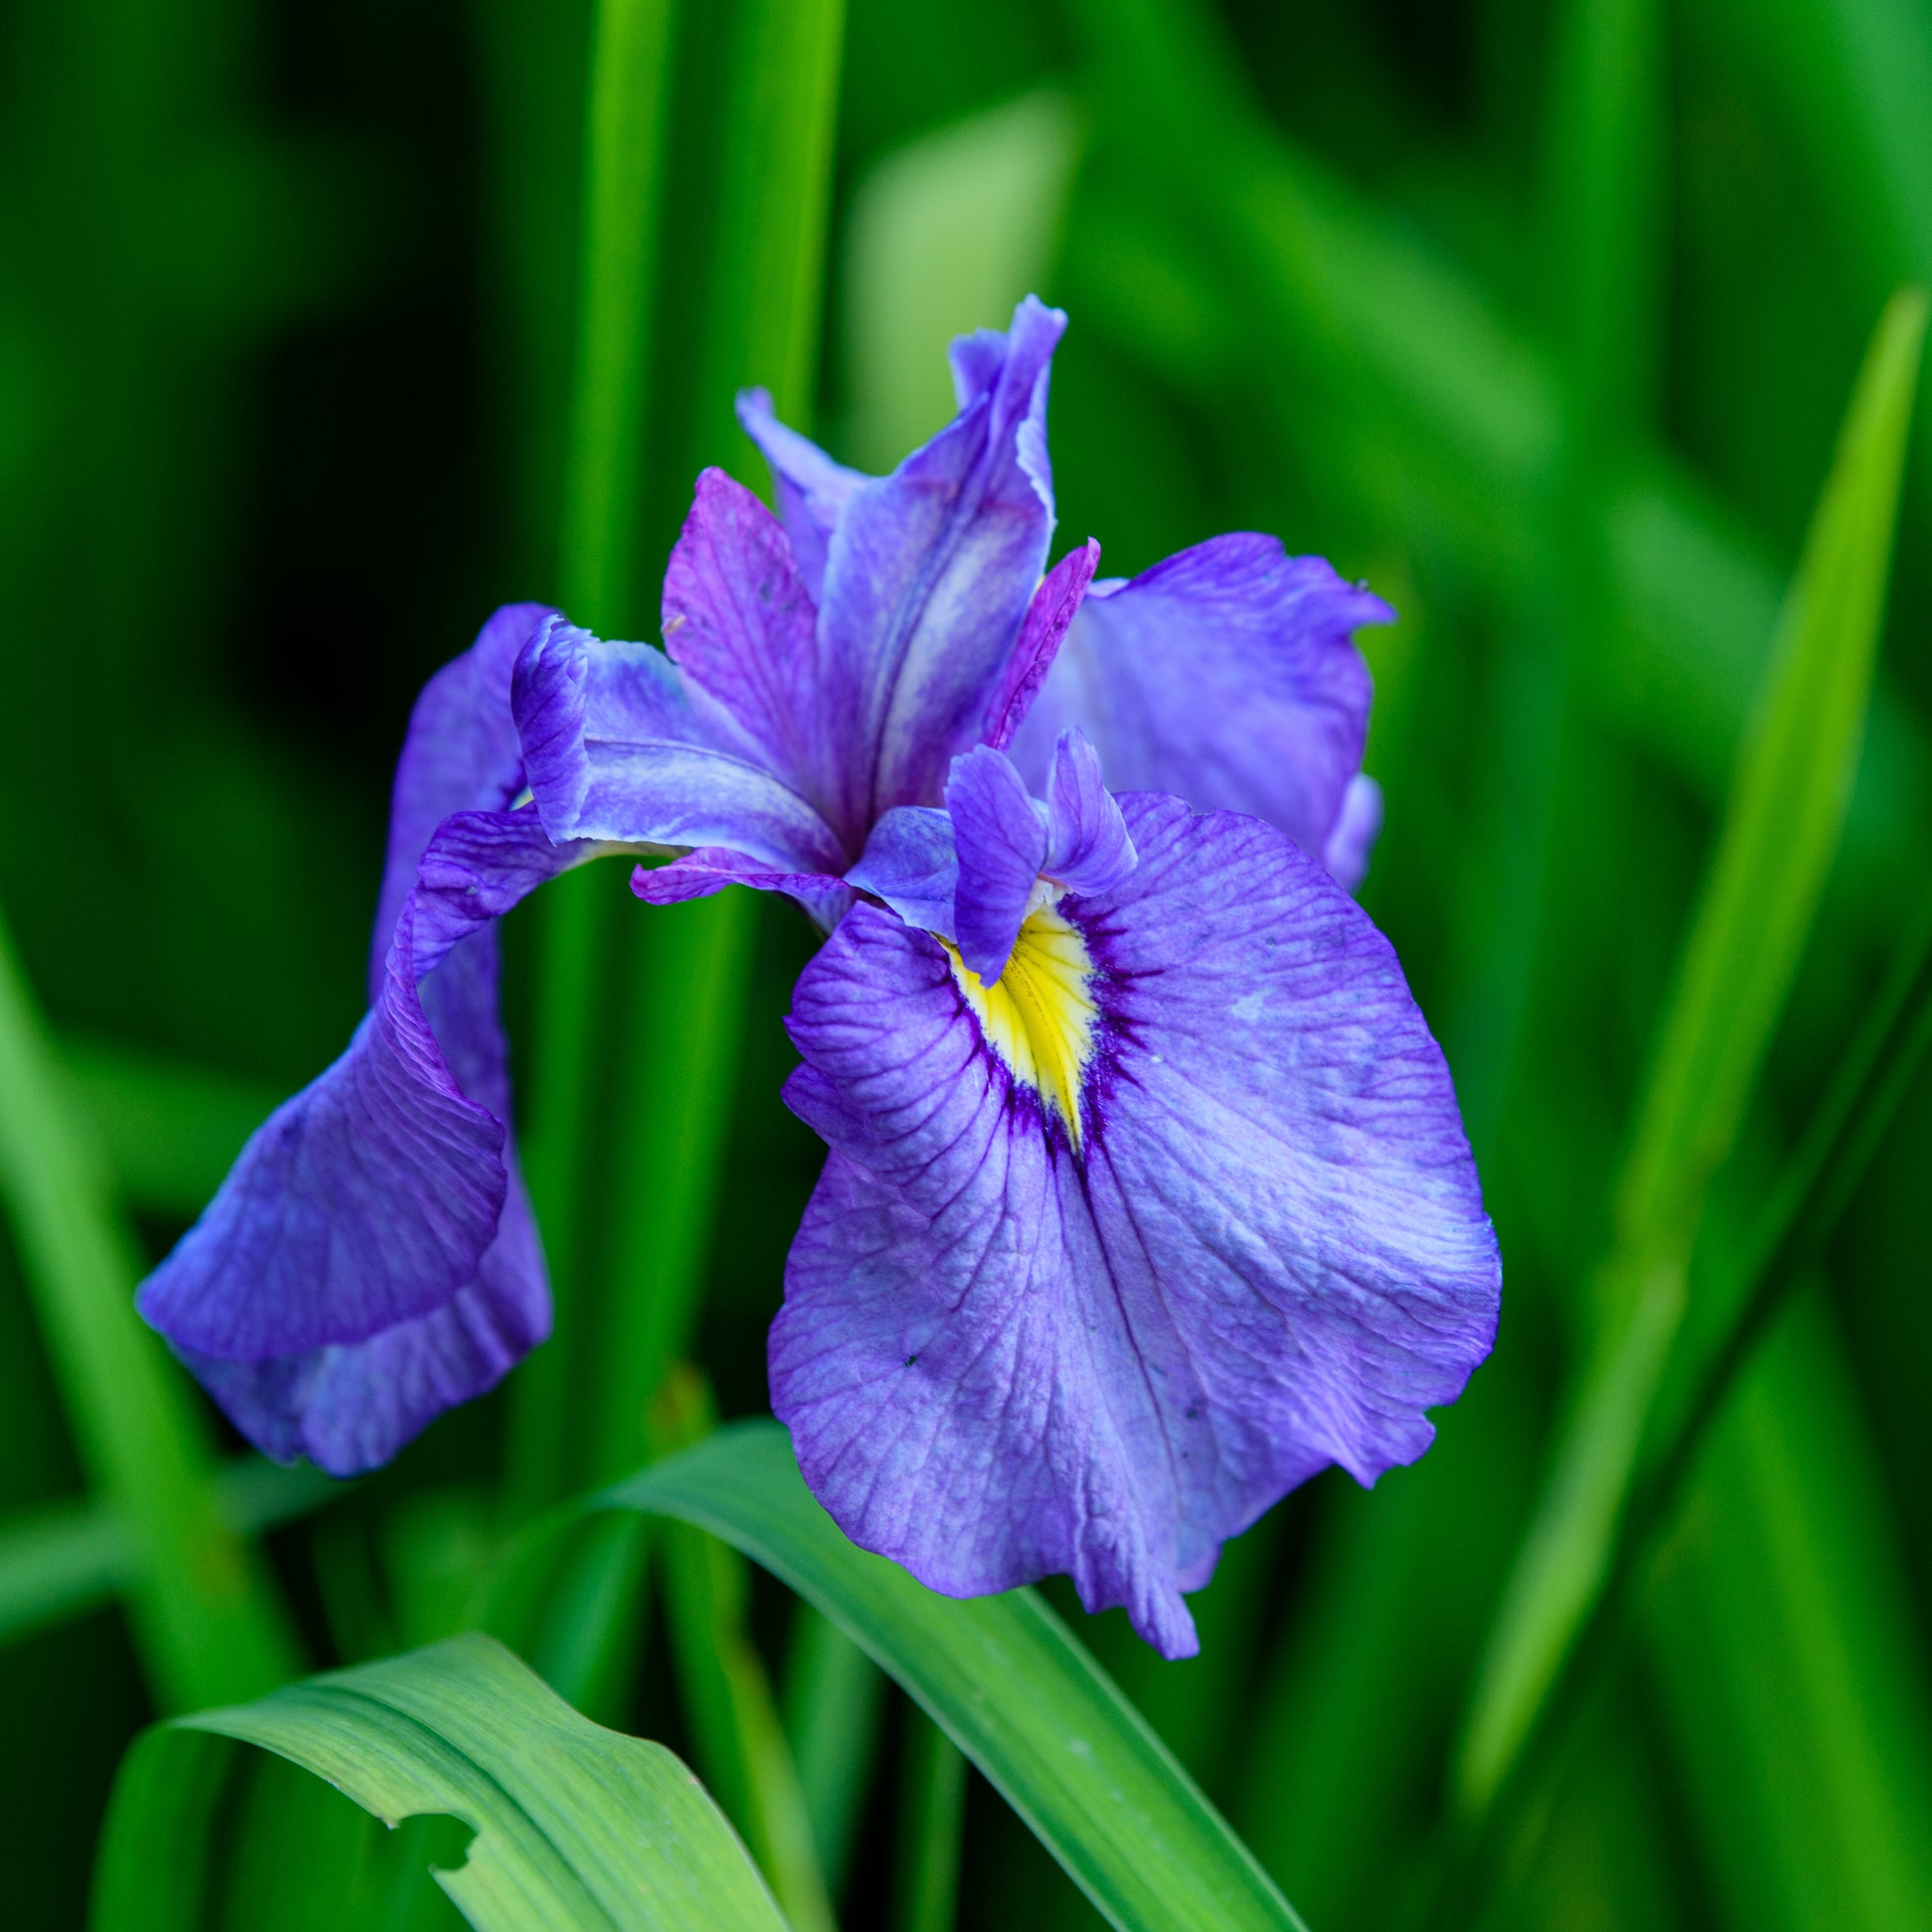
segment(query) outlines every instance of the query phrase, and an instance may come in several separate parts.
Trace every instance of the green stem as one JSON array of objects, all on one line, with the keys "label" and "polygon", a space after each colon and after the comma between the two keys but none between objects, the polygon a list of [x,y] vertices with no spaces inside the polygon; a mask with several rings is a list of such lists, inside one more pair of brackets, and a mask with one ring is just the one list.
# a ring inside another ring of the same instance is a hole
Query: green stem
[{"label": "green stem", "polygon": [[225,1519],[217,1496],[212,1442],[182,1378],[132,1310],[132,1295],[142,1271],[131,1236],[116,1214],[105,1173],[79,1120],[4,927],[0,924],[0,1186],[39,1322],[83,1463],[134,1545],[129,1602],[136,1640],[155,1696],[168,1708],[185,1709],[254,1696],[293,1675],[300,1666],[296,1641],[270,1578]]}]

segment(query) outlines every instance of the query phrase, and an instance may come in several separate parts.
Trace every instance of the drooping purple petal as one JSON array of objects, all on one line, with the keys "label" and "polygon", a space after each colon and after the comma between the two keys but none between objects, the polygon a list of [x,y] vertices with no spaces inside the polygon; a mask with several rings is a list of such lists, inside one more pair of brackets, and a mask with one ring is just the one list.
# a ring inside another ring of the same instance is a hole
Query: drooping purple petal
[{"label": "drooping purple petal", "polygon": [[[232,1360],[177,1349],[244,1435],[270,1455],[287,1460],[300,1453],[339,1477],[361,1473],[386,1461],[434,1417],[486,1391],[549,1332],[550,1303],[542,1254],[523,1184],[505,1145],[506,1190],[494,1237],[475,1267],[475,1279],[429,1312],[392,1324],[367,1337],[255,1360]],[[496,1014],[494,934],[485,927],[460,942],[420,989],[448,1062],[465,1094],[506,1121],[509,1101],[506,1056]]]},{"label": "drooping purple petal", "polygon": [[870,478],[835,462],[807,438],[783,425],[774,415],[768,393],[760,387],[742,391],[736,400],[739,424],[764,457],[772,475],[781,517],[801,578],[815,603],[820,599],[830,535],[847,500]]},{"label": "drooping purple petal", "polygon": [[[272,1115],[253,1136],[206,1212],[139,1292],[140,1313],[177,1346],[198,1355],[253,1361],[360,1341],[434,1311],[477,1278],[482,1259],[498,1237],[508,1190],[505,1054],[496,1021],[493,936],[483,929],[531,889],[585,855],[550,845],[533,812],[460,814],[441,827],[420,864],[420,883],[397,921],[377,999],[342,1059]],[[475,948],[462,966],[450,956],[462,943]]]},{"label": "drooping purple petal", "polygon": [[372,936],[369,969],[371,1006],[375,1002],[397,917],[415,882],[417,864],[438,826],[453,813],[507,808],[523,785],[522,754],[510,705],[512,672],[523,647],[552,611],[534,603],[503,606],[490,617],[470,648],[430,677],[414,705],[394,779],[384,875]]},{"label": "drooping purple petal", "polygon": [[1222,1543],[1318,1467],[1337,1461],[1363,1481],[1422,1452],[1433,1436],[1426,1409],[1454,1399],[1493,1339],[1500,1269],[1448,1073],[1386,942],[1313,861],[1259,821],[1143,795],[1121,801],[1141,864],[1113,894],[1062,901],[1094,958],[1095,1033],[1079,1153],[986,1041],[940,945],[873,906],[857,906],[799,980],[790,1028],[804,1060],[785,1097],[834,1149],[793,1250],[769,1351],[772,1395],[812,1489],[850,1535],[947,1592],[972,1595],[1067,1571],[1090,1609],[1124,1602],[1139,1631],[1170,1656],[1196,1647],[1183,1592],[1207,1581]]},{"label": "drooping purple petal", "polygon": [[257,1131],[202,1218],[143,1287],[137,1304],[250,1438],[272,1454],[306,1453],[335,1473],[352,1473],[385,1458],[437,1412],[483,1392],[547,1331],[550,1305],[544,1264],[510,1142],[507,1053],[497,1014],[496,916],[586,851],[552,845],[534,812],[505,810],[525,781],[510,701],[512,670],[526,641],[552,615],[538,606],[499,610],[470,651],[433,677],[415,707],[396,777],[370,1011],[343,1057]]},{"label": "drooping purple petal", "polygon": [[891,805],[935,802],[952,757],[976,742],[1043,568],[1053,517],[1043,433],[1048,368],[1065,317],[1027,298],[995,354],[985,345],[973,352],[985,382],[956,419],[886,478],[862,483],[846,497],[831,534],[820,606],[820,644],[828,714],[841,721],[848,736],[834,825],[850,845],[862,845],[866,831]]},{"label": "drooping purple petal", "polygon": [[1092,581],[1100,555],[1100,545],[1090,538],[1084,546],[1067,554],[1041,582],[1029,607],[1020,633],[988,708],[983,741],[996,750],[1006,750],[1034,703]]},{"label": "drooping purple petal", "polygon": [[686,685],[670,660],[652,646],[602,641],[561,620],[551,620],[533,635],[516,668],[512,695],[529,785],[550,838],[666,847],[726,847],[780,871],[839,875],[850,861],[832,830],[809,802],[762,763],[759,750],[712,699]]},{"label": "drooping purple petal", "polygon": [[734,884],[782,895],[797,900],[823,929],[829,931],[849,907],[855,896],[846,881],[832,875],[777,872],[750,856],[724,848],[706,846],[682,855],[667,865],[652,869],[636,868],[631,879],[632,894],[649,904],[671,904],[712,895]]},{"label": "drooping purple petal", "polygon": [[1069,728],[1056,744],[1048,791],[1047,846],[1041,870],[1056,882],[1079,895],[1104,893],[1119,885],[1138,862],[1119,805],[1105,784],[1098,756],[1080,731]]},{"label": "drooping purple petal", "polygon": [[965,964],[988,985],[998,980],[1013,949],[1047,853],[1046,813],[1029,793],[1016,767],[1004,755],[981,746],[955,759],[946,789],[946,808],[952,820],[957,858],[957,879],[954,897],[954,935]]},{"label": "drooping purple petal", "polygon": [[944,810],[920,806],[898,806],[887,812],[875,828],[859,863],[845,875],[848,884],[881,899],[906,923],[951,939],[954,935],[953,912],[959,868],[952,820]]},{"label": "drooping purple petal", "polygon": [[1031,783],[1044,784],[1053,743],[1064,728],[1077,725],[1090,736],[1114,789],[1163,789],[1201,809],[1228,808],[1264,818],[1319,858],[1336,826],[1347,784],[1360,768],[1371,696],[1370,674],[1351,637],[1356,626],[1393,621],[1382,600],[1342,580],[1318,557],[1290,558],[1272,537],[1235,533],[1179,553],[1123,585],[1095,588],[1078,612],[1032,712],[1014,740],[1013,755]]}]

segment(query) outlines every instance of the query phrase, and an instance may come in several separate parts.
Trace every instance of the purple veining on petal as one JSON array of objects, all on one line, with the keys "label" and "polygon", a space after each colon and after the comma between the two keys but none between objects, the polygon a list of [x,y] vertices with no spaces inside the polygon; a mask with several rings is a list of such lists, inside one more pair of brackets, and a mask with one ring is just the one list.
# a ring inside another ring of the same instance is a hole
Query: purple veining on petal
[{"label": "purple veining on petal", "polygon": [[1083,604],[1011,750],[1032,784],[1043,785],[1058,732],[1077,724],[1092,739],[1114,789],[1156,789],[1179,795],[1199,809],[1228,808],[1265,818],[1319,858],[1335,828],[1348,782],[1360,768],[1371,695],[1370,674],[1351,637],[1356,626],[1393,621],[1382,600],[1342,580],[1319,557],[1289,558],[1274,537],[1238,534],[1218,537],[1172,557],[1127,583],[1095,587]]},{"label": "purple veining on petal", "polygon": [[1065,635],[1091,584],[1101,550],[1097,542],[1091,540],[1062,559],[1041,582],[1031,603],[1017,640],[988,709],[983,741],[996,750],[1006,750],[1036,698]]},{"label": "purple veining on petal", "polygon": [[800,793],[761,762],[756,746],[724,716],[706,717],[672,661],[650,645],[608,642],[555,619],[534,634],[516,666],[513,700],[531,791],[550,837],[669,848],[719,846],[745,853],[776,870],[839,875],[850,861],[829,825]]},{"label": "purple veining on petal", "polygon": [[756,495],[717,469],[707,469],[698,479],[692,506],[670,558],[663,587],[662,621],[666,652],[688,684],[697,684],[726,712],[766,768],[808,799],[824,795],[825,775],[838,751],[836,724],[820,715],[814,606],[797,572],[785,532]]},{"label": "purple veining on petal", "polygon": [[1108,892],[1121,883],[1138,861],[1117,801],[1105,784],[1098,756],[1082,733],[1070,727],[1056,744],[1047,796],[1047,847],[1041,870],[1058,884],[1079,895]]},{"label": "purple veining on petal", "polygon": [[959,871],[953,823],[947,812],[933,807],[903,806],[889,810],[874,829],[859,863],[846,874],[846,883],[884,901],[906,923],[950,938],[954,937],[953,910]]},{"label": "purple veining on petal", "polygon": [[1091,1609],[1124,1602],[1139,1631],[1170,1656],[1195,1647],[1183,1592],[1207,1581],[1221,1543],[1319,1466],[1337,1461],[1365,1482],[1431,1441],[1426,1409],[1453,1399],[1494,1337],[1499,1264],[1447,1071],[1385,940],[1311,860],[1259,821],[1143,795],[1120,801],[1141,863],[1114,892],[1064,902],[1091,954],[1103,1025],[1087,1076],[1089,1136],[1077,1155],[985,1040],[939,944],[871,904],[856,907],[799,980],[789,1027],[804,1059],[785,1098],[833,1147],[794,1248],[769,1351],[773,1401],[814,1492],[853,1538],[954,1595],[1001,1589],[1061,1570]]},{"label": "purple veining on petal", "polygon": [[743,853],[717,846],[694,849],[662,867],[635,869],[630,883],[633,894],[646,903],[663,905],[708,897],[734,884],[790,897],[800,904],[823,930],[829,931],[853,902],[854,893],[846,881],[834,875],[779,872]]},{"label": "purple veining on petal", "polygon": [[764,388],[743,390],[736,400],[739,424],[763,455],[771,473],[780,513],[801,578],[815,603],[820,599],[830,535],[851,493],[869,480],[864,474],[836,463],[806,437],[778,422]]}]

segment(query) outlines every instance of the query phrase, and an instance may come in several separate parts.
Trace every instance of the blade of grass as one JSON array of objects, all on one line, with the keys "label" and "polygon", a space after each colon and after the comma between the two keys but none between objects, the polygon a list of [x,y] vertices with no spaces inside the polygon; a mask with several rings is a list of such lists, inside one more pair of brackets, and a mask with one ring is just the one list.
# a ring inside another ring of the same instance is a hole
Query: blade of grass
[{"label": "blade of grass", "polygon": [[1822,1302],[1807,1294],[1786,1314],[1743,1376],[1711,1437],[1677,1532],[1664,1552],[1645,1622],[1646,1654],[1657,1676],[1693,1813],[1709,1851],[1718,1900],[1729,1922],[1791,1932],[1826,1923],[1855,1932],[1923,1932],[1932,1920],[1932,1721],[1917,1616],[1904,1584],[1869,1430]]},{"label": "blade of grass", "polygon": [[[667,1603],[681,1694],[702,1767],[724,1811],[740,1829],[796,1932],[832,1932],[834,1917],[817,1862],[811,1821],[763,1666],[748,1634],[750,1580],[744,1558],[729,1546],[683,1522],[661,1528]],[[667,1378],[651,1413],[652,1449],[660,1455],[684,1449],[712,1434],[716,1422],[709,1392],[694,1371],[684,1370]]]},{"label": "blade of grass", "polygon": [[1602,1330],[1555,1453],[1543,1502],[1528,1532],[1474,1694],[1454,1774],[1459,1804],[1479,1818],[1511,1764],[1603,1579],[1645,1424],[1684,1311],[1688,1266],[1710,1174],[1729,1150],[1792,975],[1844,820],[1876,649],[1902,458],[1925,324],[1925,299],[1914,291],[1894,299],[1875,334],[1782,622],[1758,719],[1740,759],[1709,882],[1699,904],[1617,1195],[1614,1245],[1603,1275]]},{"label": "blade of grass", "polygon": [[0,925],[0,1188],[41,1328],[84,1467],[135,1541],[136,1571],[128,1598],[138,1646],[156,1699],[169,1709],[258,1692],[291,1676],[299,1661],[293,1633],[265,1569],[223,1520],[212,1485],[212,1446],[184,1378],[135,1315],[131,1298],[141,1270],[131,1238],[122,1225],[4,929]]},{"label": "blade of grass", "polygon": [[782,1932],[783,1921],[730,1828],[679,1760],[660,1745],[598,1728],[562,1703],[497,1643],[472,1634],[391,1660],[290,1686],[249,1706],[207,1712],[144,1734],[125,1763],[112,1801],[96,1872],[91,1922],[103,1932],[182,1932],[203,1922],[211,1831],[226,1768],[210,1736],[245,1741],[299,1764],[387,1822],[428,1813],[457,1817],[476,1834],[461,1868],[434,1874],[473,1925],[493,1932],[693,1932],[713,1928]]},{"label": "blade of grass", "polygon": [[902,1780],[895,1924],[897,1932],[952,1932],[956,1921],[965,1800],[966,1759],[950,1738],[921,1714],[909,1712]]},{"label": "blade of grass", "polygon": [[[1810,1276],[1932,1049],[1932,906],[1927,907],[1835,1071],[1832,1082],[1727,1281],[1713,1294],[1729,1317],[1674,1405],[1668,1388],[1654,1410],[1639,1480],[1619,1521],[1605,1582],[1493,1803],[1471,1864],[1479,1867],[1509,1846],[1552,1784],[1554,1762],[1590,1694],[1600,1687],[1622,1640],[1651,1558],[1674,1518],[1711,1430],[1791,1293]],[[1465,1881],[1473,1894],[1485,1880],[1479,1871]],[[1661,1642],[1669,1632],[1652,1619]]]},{"label": "blade of grass", "polygon": [[857,1643],[808,1603],[795,1607],[781,1690],[781,1710],[786,1733],[804,1797],[820,1867],[835,1900],[842,1890],[877,1752],[884,1712],[885,1679]]},{"label": "blade of grass", "polygon": [[[645,1413],[672,1360],[685,1349],[698,1307],[744,1025],[755,901],[736,890],[643,916],[644,961],[634,978],[633,1035],[616,1134],[625,1176],[651,1174],[653,1184],[620,1186],[612,1229],[611,1315],[601,1346],[593,1479],[611,1481],[646,1454]],[[717,128],[721,205],[708,290],[690,475],[706,462],[758,477],[755,455],[737,431],[732,401],[740,387],[761,382],[786,420],[808,426],[814,391],[844,0],[740,0]]]},{"label": "blade of grass", "polygon": [[[77,1499],[22,1511],[0,1522],[0,1645],[58,1623],[114,1599],[138,1578],[137,1544],[110,1506]],[[307,1464],[287,1469],[250,1454],[221,1466],[214,1474],[215,1498],[223,1520],[238,1537],[252,1537],[321,1508],[344,1492],[343,1486]]]},{"label": "blade of grass", "polygon": [[[564,477],[560,577],[565,606],[578,621],[613,635],[633,624],[656,275],[676,0],[598,0],[593,24],[585,138],[578,340]],[[602,1041],[599,1021],[620,886],[608,866],[557,882],[543,897],[528,1163],[532,1195],[544,1236],[556,1305],[555,1338],[517,1377],[508,1487],[514,1510],[526,1515],[559,1498],[584,1471],[571,1467],[569,1444],[587,1352],[584,1281],[588,1260],[583,1179],[591,1147]]]},{"label": "blade of grass", "polygon": [[1301,1926],[1294,1911],[1184,1772],[1042,1600],[1031,1589],[963,1601],[938,1596],[897,1567],[853,1547],[808,1493],[778,1425],[738,1424],[606,1493],[605,1504],[671,1516],[726,1539],[838,1623],[895,1678],[987,1777],[1111,1923],[1140,1932]]}]

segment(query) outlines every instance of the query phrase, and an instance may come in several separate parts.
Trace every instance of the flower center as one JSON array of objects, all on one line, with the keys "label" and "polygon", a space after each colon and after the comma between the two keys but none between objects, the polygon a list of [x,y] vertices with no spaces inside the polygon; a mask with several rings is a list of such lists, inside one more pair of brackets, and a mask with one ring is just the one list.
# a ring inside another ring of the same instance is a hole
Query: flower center
[{"label": "flower center", "polygon": [[1076,1149],[1081,1139],[1080,1108],[1081,1077],[1092,1052],[1097,1008],[1089,990],[1094,967],[1080,932],[1049,902],[1029,913],[1001,978],[988,987],[961,960],[956,950],[948,945],[954,977],[981,1026],[983,1035],[1017,1078],[1029,1082],[1062,1116]]}]

